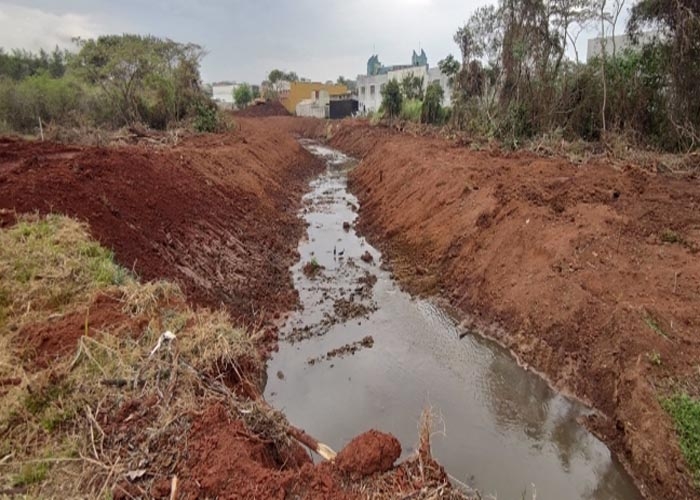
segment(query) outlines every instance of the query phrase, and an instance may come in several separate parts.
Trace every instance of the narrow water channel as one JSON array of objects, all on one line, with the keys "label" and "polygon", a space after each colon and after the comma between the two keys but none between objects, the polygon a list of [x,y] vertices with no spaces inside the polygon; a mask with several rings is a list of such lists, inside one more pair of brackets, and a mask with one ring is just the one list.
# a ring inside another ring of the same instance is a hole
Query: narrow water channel
[{"label": "narrow water channel", "polygon": [[414,299],[400,290],[389,273],[381,269],[381,254],[355,233],[353,225],[357,217],[358,200],[347,191],[347,172],[355,163],[343,154],[312,142],[303,142],[305,148],[326,160],[329,169],[311,183],[302,216],[308,224],[307,237],[299,244],[300,261],[292,270],[303,308],[293,314],[282,329],[279,350],[269,364],[266,398],[278,408],[283,409],[290,421],[338,451],[355,435],[372,428],[392,433],[401,441],[405,457],[412,453],[418,437],[418,422],[423,408],[429,404],[440,417],[432,442],[434,455],[452,477],[498,500],[530,499],[535,491],[537,500],[587,499],[596,500],[634,500],[642,498],[620,464],[613,460],[607,447],[576,421],[588,409],[552,391],[542,379],[518,366],[508,353],[475,334],[460,338],[454,319],[429,301]]}]

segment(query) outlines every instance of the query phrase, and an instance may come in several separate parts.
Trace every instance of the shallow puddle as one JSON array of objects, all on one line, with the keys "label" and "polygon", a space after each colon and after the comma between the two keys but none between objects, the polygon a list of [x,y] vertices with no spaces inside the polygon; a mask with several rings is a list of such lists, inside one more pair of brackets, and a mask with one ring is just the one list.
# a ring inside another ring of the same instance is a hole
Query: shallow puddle
[{"label": "shallow puddle", "polygon": [[312,182],[302,215],[308,224],[308,237],[299,244],[301,260],[292,270],[303,308],[293,314],[282,330],[279,351],[269,363],[266,399],[285,412],[290,421],[338,451],[353,437],[372,428],[392,433],[401,441],[405,457],[413,451],[418,437],[418,422],[422,411],[427,404],[439,415],[432,441],[433,453],[452,478],[499,500],[541,499],[567,499],[624,500],[641,498],[628,475],[612,457],[607,447],[576,421],[588,409],[552,391],[542,379],[520,367],[508,353],[475,334],[460,339],[458,327],[449,315],[428,301],[412,299],[380,267],[382,255],[354,232],[358,200],[347,191],[347,170],[355,164],[350,158],[316,143],[304,142],[305,147],[328,162],[328,170]]}]

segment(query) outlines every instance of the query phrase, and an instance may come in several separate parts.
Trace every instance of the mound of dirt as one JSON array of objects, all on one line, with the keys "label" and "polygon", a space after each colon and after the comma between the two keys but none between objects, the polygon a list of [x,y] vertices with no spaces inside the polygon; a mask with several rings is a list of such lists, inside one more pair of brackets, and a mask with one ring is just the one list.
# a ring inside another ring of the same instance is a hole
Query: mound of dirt
[{"label": "mound of dirt", "polygon": [[22,345],[18,348],[24,353],[25,369],[29,372],[47,368],[55,361],[74,352],[79,338],[84,335],[88,335],[103,328],[119,325],[119,334],[132,337],[140,335],[147,325],[145,320],[135,321],[122,311],[121,297],[99,294],[86,310],[80,310],[55,319],[45,323],[32,324],[21,330],[17,336]]},{"label": "mound of dirt", "polygon": [[295,261],[297,243],[305,228],[296,215],[308,178],[323,168],[323,164],[303,149],[279,121],[269,127],[260,121],[242,119],[237,134],[193,136],[174,148],[134,146],[109,148],[81,147],[7,139],[0,140],[0,209],[4,223],[12,223],[14,212],[60,212],[87,222],[94,237],[114,251],[118,262],[146,280],[167,279],[180,283],[192,302],[217,308],[223,305],[240,321],[257,322],[262,310],[270,317],[293,308],[297,302],[288,267]]},{"label": "mound of dirt", "polygon": [[521,151],[507,155],[473,151],[441,138],[414,136],[356,122],[345,122],[335,131],[331,145],[365,159],[351,175],[351,185],[362,204],[359,228],[392,259],[395,274],[413,293],[442,294],[478,324],[485,333],[515,352],[520,359],[548,376],[557,386],[590,402],[606,416],[590,422],[654,498],[693,498],[697,493],[678,446],[671,420],[658,403],[665,394],[656,388],[669,387],[674,380],[694,380],[700,355],[698,292],[700,288],[700,189],[697,178],[666,177],[632,165],[611,165],[599,162],[576,166],[563,159],[538,157]]},{"label": "mound of dirt", "polygon": [[243,117],[258,117],[281,116],[290,116],[290,114],[278,99],[274,101],[268,101],[263,104],[253,104],[241,110],[236,111],[233,115]]},{"label": "mound of dirt", "polygon": [[401,446],[399,442],[394,436],[374,430],[370,430],[350,441],[338,455],[335,462],[338,468],[354,477],[365,477],[390,470],[401,454]]}]

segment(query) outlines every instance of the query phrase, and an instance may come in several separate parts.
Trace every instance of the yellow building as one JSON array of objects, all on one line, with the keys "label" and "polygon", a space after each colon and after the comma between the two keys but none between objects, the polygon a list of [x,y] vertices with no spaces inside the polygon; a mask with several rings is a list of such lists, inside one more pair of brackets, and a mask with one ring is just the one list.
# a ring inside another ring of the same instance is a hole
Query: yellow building
[{"label": "yellow building", "polygon": [[297,104],[303,100],[311,98],[313,92],[324,90],[328,92],[329,96],[335,96],[347,94],[348,90],[345,85],[333,84],[325,84],[317,82],[292,82],[288,92],[280,93],[280,101],[291,114],[295,114]]}]

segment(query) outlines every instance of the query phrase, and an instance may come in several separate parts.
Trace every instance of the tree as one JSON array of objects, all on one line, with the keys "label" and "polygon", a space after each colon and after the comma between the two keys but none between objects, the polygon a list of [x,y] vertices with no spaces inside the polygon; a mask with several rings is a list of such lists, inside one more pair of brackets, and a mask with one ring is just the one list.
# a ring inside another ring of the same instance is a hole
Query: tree
[{"label": "tree", "polygon": [[405,75],[401,82],[401,89],[405,98],[409,100],[422,100],[424,91],[423,89],[424,85],[424,78],[416,76],[412,73]]},{"label": "tree", "polygon": [[439,61],[438,64],[440,71],[448,77],[451,87],[454,83],[455,77],[458,73],[460,69],[460,64],[451,53],[444,59]]},{"label": "tree", "polygon": [[339,85],[345,85],[349,92],[354,92],[357,88],[357,81],[348,79],[341,75],[342,76],[339,76],[336,82]]},{"label": "tree", "polygon": [[659,35],[653,44],[667,55],[664,59],[665,69],[671,83],[669,118],[687,149],[700,145],[700,91],[698,85],[700,78],[700,3],[696,0],[640,0],[631,10],[628,28],[634,39],[638,40],[640,32],[645,28],[656,31]]},{"label": "tree", "polygon": [[269,73],[268,77],[268,81],[273,85],[282,80],[283,80],[284,76],[284,72],[278,69],[274,69]]},{"label": "tree", "polygon": [[421,123],[438,124],[442,119],[442,108],[441,104],[444,97],[444,92],[439,82],[433,82],[427,87],[422,105],[421,114]]},{"label": "tree", "polygon": [[204,52],[200,46],[193,44],[182,44],[156,37],[125,34],[106,36],[88,40],[76,40],[80,49],[72,62],[75,69],[87,82],[100,86],[117,115],[121,123],[128,124],[143,121],[157,127],[163,127],[171,120],[177,120],[194,109],[203,96],[200,86],[199,65]]},{"label": "tree", "polygon": [[395,79],[391,79],[381,90],[382,100],[381,108],[383,112],[391,118],[395,118],[400,114],[403,102],[403,98],[400,85]]},{"label": "tree", "polygon": [[247,107],[253,99],[253,93],[251,87],[245,83],[240,85],[234,90],[233,95],[236,106],[240,109]]}]

